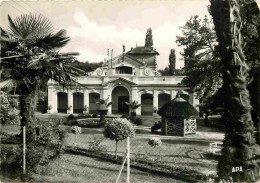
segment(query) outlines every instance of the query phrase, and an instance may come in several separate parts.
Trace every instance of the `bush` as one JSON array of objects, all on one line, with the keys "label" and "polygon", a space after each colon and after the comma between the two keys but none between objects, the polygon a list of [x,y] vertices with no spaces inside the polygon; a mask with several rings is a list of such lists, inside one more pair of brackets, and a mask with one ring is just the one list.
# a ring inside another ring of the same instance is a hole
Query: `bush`
[{"label": "bush", "polygon": [[129,120],[129,116],[124,114],[119,118],[121,118]]},{"label": "bush", "polygon": [[0,120],[1,124],[15,124],[20,125],[21,116],[19,114],[19,109],[18,111],[19,104],[18,99],[9,95],[2,91],[0,91]]},{"label": "bush", "polygon": [[162,144],[162,142],[160,138],[158,137],[152,137],[154,138],[150,138],[148,142],[149,145],[153,147],[161,146]]},{"label": "bush", "polygon": [[138,126],[141,125],[142,125],[142,121],[141,118],[134,116],[130,116],[129,118],[131,122],[132,123]]},{"label": "bush", "polygon": [[156,123],[151,127],[151,132],[153,132],[153,134],[156,130],[161,129],[161,123],[159,120],[158,122],[154,122]]},{"label": "bush", "polygon": [[121,118],[116,118],[111,121],[107,122],[106,126],[105,124],[104,135],[105,137],[110,139],[111,140],[115,140],[116,142],[116,149],[115,154],[117,158],[117,146],[118,142],[123,140],[127,138],[128,137],[132,138],[133,136],[134,138],[135,132],[133,126],[127,119]]},{"label": "bush", "polygon": [[75,120],[77,118],[72,114],[70,114],[67,119],[68,121]]},{"label": "bush", "polygon": [[97,114],[92,114],[92,118],[97,118]]}]

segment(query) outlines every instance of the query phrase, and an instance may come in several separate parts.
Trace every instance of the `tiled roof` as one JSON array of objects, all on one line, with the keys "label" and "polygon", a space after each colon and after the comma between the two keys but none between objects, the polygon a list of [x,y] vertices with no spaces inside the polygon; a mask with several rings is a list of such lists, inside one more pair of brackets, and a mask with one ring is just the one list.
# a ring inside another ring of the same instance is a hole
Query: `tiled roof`
[{"label": "tiled roof", "polygon": [[154,55],[154,54],[159,55],[159,53],[155,50],[154,49],[149,47],[140,46],[135,48],[134,48],[131,50],[127,52],[127,54],[132,55],[138,55],[142,54],[141,55],[145,54]]}]

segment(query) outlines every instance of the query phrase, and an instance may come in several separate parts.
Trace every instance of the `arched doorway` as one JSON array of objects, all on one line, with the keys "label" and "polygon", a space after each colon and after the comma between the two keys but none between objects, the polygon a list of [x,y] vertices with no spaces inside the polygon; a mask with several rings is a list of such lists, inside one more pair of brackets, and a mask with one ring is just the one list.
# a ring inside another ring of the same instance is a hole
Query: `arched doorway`
[{"label": "arched doorway", "polygon": [[158,109],[160,109],[162,107],[171,100],[171,98],[170,94],[162,93],[158,95]]},{"label": "arched doorway", "polygon": [[151,94],[142,94],[141,97],[141,115],[153,115],[153,95]]},{"label": "arched doorway", "polygon": [[57,106],[58,108],[57,109],[58,113],[67,113],[68,103],[68,94],[64,92],[58,92],[57,95],[57,100],[58,106]]},{"label": "arched doorway", "polygon": [[112,113],[115,114],[129,114],[129,106],[125,104],[125,102],[129,102],[129,93],[127,89],[125,87],[121,86],[116,86],[112,91]]},{"label": "arched doorway", "polygon": [[98,108],[98,103],[100,100],[100,94],[98,93],[89,93],[89,113],[92,114],[98,114],[97,110]]},{"label": "arched doorway", "polygon": [[84,101],[83,93],[77,92],[75,93],[73,93],[73,113],[78,113],[82,114],[83,112],[83,99]]}]

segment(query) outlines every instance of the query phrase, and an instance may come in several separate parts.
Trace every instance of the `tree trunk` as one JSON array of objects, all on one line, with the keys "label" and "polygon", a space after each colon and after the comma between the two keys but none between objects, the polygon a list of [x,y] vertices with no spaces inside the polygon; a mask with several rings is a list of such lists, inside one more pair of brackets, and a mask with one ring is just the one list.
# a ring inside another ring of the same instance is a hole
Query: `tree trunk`
[{"label": "tree trunk", "polygon": [[116,141],[116,145],[115,156],[117,160],[117,149],[118,141]]},{"label": "tree trunk", "polygon": [[[259,155],[257,151],[259,151],[259,146],[255,143],[254,134],[253,136],[254,126],[251,117],[251,109],[249,93],[247,89],[248,73],[249,68],[246,66],[245,57],[243,53],[240,29],[242,24],[238,5],[235,0],[211,0],[211,12],[215,26],[217,37],[218,37],[219,47],[222,63],[224,67],[223,79],[223,83],[225,95],[225,114],[227,118],[226,125],[226,131],[225,138],[223,142],[222,158],[218,161],[218,174],[220,178],[228,178],[231,176],[235,182],[243,181],[250,182],[255,182],[257,177],[259,176],[259,168],[257,166]],[[242,167],[242,172],[237,172],[231,171],[238,167]]]},{"label": "tree trunk", "polygon": [[34,86],[31,86],[29,89],[27,86],[23,86],[21,87],[20,104],[20,114],[22,118],[21,121],[21,135],[22,133],[23,126],[26,126],[26,130],[27,138],[30,133],[34,139],[36,134],[35,130],[35,126],[36,120],[35,113],[37,105],[38,99],[39,86],[37,85]]}]

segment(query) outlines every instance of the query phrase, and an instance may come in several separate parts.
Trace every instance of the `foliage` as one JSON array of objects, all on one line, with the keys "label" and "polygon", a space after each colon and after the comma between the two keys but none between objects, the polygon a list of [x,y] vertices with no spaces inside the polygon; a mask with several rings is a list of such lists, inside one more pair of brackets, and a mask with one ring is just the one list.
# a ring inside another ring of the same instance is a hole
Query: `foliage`
[{"label": "foliage", "polygon": [[109,96],[108,98],[104,100],[105,99],[100,99],[99,103],[102,104],[106,104],[104,105],[108,108],[111,104],[112,106],[112,101],[109,102]]},{"label": "foliage", "polygon": [[96,138],[96,136],[93,140],[88,142],[89,144],[89,148],[87,149],[94,153],[96,154],[106,151],[106,147],[102,145],[101,144],[104,139],[105,138]]},{"label": "foliage", "polygon": [[180,27],[182,30],[182,36],[177,36],[177,40],[178,46],[182,46],[184,47],[182,55],[185,63],[184,70],[186,77],[182,83],[190,86],[192,91],[196,92],[198,97],[204,101],[201,102],[207,101],[207,98],[215,94],[216,91],[221,87],[222,83],[222,74],[220,60],[216,48],[217,45],[215,32],[213,28],[212,20],[210,20],[206,15],[203,20],[199,19],[199,16],[195,15],[190,18],[184,26]]},{"label": "foliage", "polygon": [[104,134],[105,137],[110,139],[116,141],[116,147],[115,154],[117,158],[117,146],[118,142],[124,140],[128,137],[132,138],[133,136],[134,138],[135,132],[133,126],[127,119],[121,118],[116,118],[111,121],[110,121],[105,125]]},{"label": "foliage", "polygon": [[74,125],[76,126],[72,126],[71,128],[71,132],[77,135],[82,133],[82,131],[81,127]]},{"label": "foliage", "polygon": [[158,137],[153,137],[148,140],[148,144],[153,147],[157,147],[162,145],[162,142],[160,138]]},{"label": "foliage", "polygon": [[134,116],[130,116],[129,118],[131,123],[132,123],[138,126],[141,125],[142,125],[142,119],[138,117]]},{"label": "foliage", "polygon": [[[161,69],[157,71],[160,72],[162,76],[169,76],[170,75],[169,72],[169,67],[165,67],[164,69]],[[181,69],[175,69],[175,74],[173,75],[181,76],[185,75],[183,68]]]},{"label": "foliage", "polygon": [[153,45],[152,30],[153,29],[149,28],[147,30],[145,41],[145,47],[152,47]]},{"label": "foliage", "polygon": [[74,61],[73,61],[71,65],[74,67],[82,70],[86,73],[92,72],[93,71],[102,66],[103,62],[95,63],[89,63],[88,61],[84,62],[80,62],[76,60]]},{"label": "foliage", "polygon": [[[247,87],[249,79],[249,68],[246,63],[246,57],[244,53],[241,31],[242,23],[244,23],[241,17],[240,7],[237,1],[232,1],[228,0],[224,1],[211,0],[210,10],[213,17],[214,22],[219,44],[219,51],[224,70],[223,75],[223,85],[225,101],[225,105],[226,131],[223,143],[222,157],[218,163],[218,173],[219,177],[224,178],[232,177],[234,181],[240,181],[255,182],[259,177],[260,154],[259,147],[255,142],[254,135],[253,136],[254,126],[251,116],[251,109],[249,92],[248,92]],[[231,167],[239,167],[242,166],[245,171],[237,173],[232,172]]]},{"label": "foliage", "polygon": [[97,114],[92,114],[92,118],[97,118],[98,117]]},{"label": "foliage", "polygon": [[19,107],[18,99],[10,96],[11,95],[6,94],[5,92],[1,91],[0,94],[0,118],[1,124],[15,124],[20,125],[21,115],[20,117],[19,112],[17,108]]},{"label": "foliage", "polygon": [[169,75],[171,76],[175,75],[176,60],[175,49],[171,49],[171,52],[169,56]]},{"label": "foliage", "polygon": [[70,126],[76,126],[84,128],[102,128],[104,127],[106,122],[99,122],[99,119],[98,121],[92,120],[93,121],[85,120],[69,120],[71,121],[66,120],[62,123],[65,125]]},{"label": "foliage", "polygon": [[129,116],[125,114],[124,114],[119,118],[121,118],[129,120]]},{"label": "foliage", "polygon": [[73,114],[70,114],[67,118],[68,121],[73,120],[77,119],[76,118]]},{"label": "foliage", "polygon": [[151,127],[151,131],[153,134],[156,130],[161,129],[161,121],[157,121],[159,122],[155,122],[155,124]]}]

